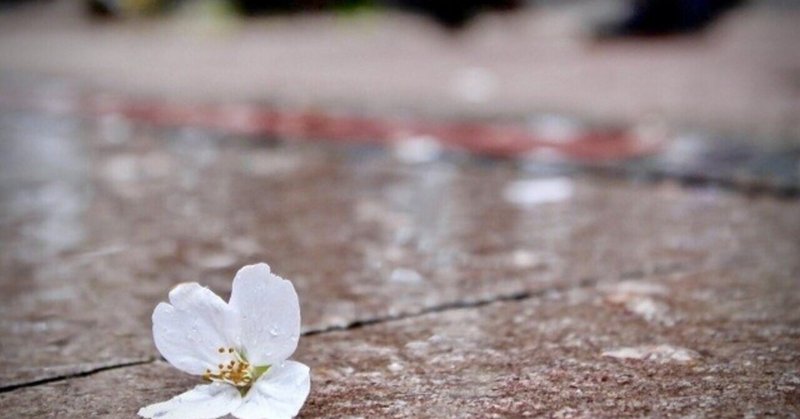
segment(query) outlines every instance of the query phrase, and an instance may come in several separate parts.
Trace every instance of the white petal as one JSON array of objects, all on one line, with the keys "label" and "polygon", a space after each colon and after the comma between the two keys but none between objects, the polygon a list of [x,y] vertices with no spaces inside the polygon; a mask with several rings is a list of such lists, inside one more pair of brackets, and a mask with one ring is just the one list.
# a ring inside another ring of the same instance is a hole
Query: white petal
[{"label": "white petal", "polygon": [[138,415],[146,418],[175,419],[210,419],[226,415],[237,409],[243,400],[238,390],[230,385],[217,383],[206,385],[200,385],[167,401],[150,405],[139,410]]},{"label": "white petal", "polygon": [[256,419],[267,418],[271,419],[288,418],[295,416],[303,405],[310,391],[310,377],[309,368],[304,364],[293,361],[286,361],[280,364],[273,365],[253,386],[248,392],[237,409],[232,412],[234,416],[241,419]]},{"label": "white petal", "polygon": [[233,281],[230,307],[238,312],[241,330],[241,342],[249,362],[259,366],[279,363],[289,358],[296,349],[300,331],[300,311],[298,297],[291,282],[272,274],[268,265],[262,263],[243,267],[237,273]]},{"label": "white petal", "polygon": [[235,334],[238,328],[236,315],[223,300],[211,291],[195,283],[180,284],[170,292],[169,297],[171,304],[161,303],[157,306],[153,314],[153,333],[156,346],[165,359],[175,367],[191,374],[199,375],[204,373],[206,369],[216,370],[218,364],[228,362],[226,355],[218,352],[219,347],[239,347]]}]

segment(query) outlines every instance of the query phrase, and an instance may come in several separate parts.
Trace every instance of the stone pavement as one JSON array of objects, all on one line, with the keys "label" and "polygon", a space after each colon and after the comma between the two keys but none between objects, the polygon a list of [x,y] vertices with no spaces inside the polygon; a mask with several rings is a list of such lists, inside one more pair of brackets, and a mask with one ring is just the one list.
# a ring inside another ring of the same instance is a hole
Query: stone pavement
[{"label": "stone pavement", "polygon": [[152,344],[150,314],[176,283],[196,280],[227,298],[236,269],[261,260],[294,283],[300,296],[304,334],[294,358],[312,367],[312,389],[302,417],[441,417],[800,416],[800,160],[797,89],[797,8],[778,10],[756,4],[733,13],[703,37],[650,43],[591,44],[580,33],[583,8],[542,8],[507,17],[487,16],[459,36],[446,35],[416,19],[388,14],[338,18],[311,16],[211,28],[156,21],[94,27],[76,19],[68,1],[0,15],[0,417],[134,417],[139,407],[170,397],[200,382],[166,365]]},{"label": "stone pavement", "polygon": [[295,284],[301,299],[304,334],[295,358],[312,367],[312,391],[303,416],[507,416],[800,415],[800,206],[795,199],[770,193],[752,196],[730,189],[590,175],[581,170],[557,171],[507,160],[488,160],[458,152],[426,153],[361,144],[342,145],[226,134],[190,126],[166,128],[131,120],[73,116],[4,108],[0,114],[0,288],[0,378],[0,411],[13,417],[133,417],[139,407],[178,393],[198,382],[161,362],[151,339],[149,314],[172,286],[181,281],[199,281],[226,297],[236,268],[262,259]]}]

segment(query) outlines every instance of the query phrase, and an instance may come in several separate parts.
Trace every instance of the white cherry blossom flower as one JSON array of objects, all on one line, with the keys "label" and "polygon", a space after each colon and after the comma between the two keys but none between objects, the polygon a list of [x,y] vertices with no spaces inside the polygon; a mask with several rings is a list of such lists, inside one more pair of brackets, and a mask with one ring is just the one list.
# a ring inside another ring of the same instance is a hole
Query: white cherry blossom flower
[{"label": "white cherry blossom flower", "polygon": [[153,312],[153,332],[155,345],[166,360],[175,367],[187,373],[200,376],[206,382],[167,401],[150,405],[139,410],[138,415],[147,418],[215,418],[229,414],[241,419],[278,418],[290,418],[296,415],[306,400],[310,389],[310,372],[306,365],[288,359],[296,349],[300,332],[300,312],[298,298],[292,283],[271,273],[268,264],[261,263],[244,267],[237,272],[233,282],[230,300],[227,304],[210,290],[195,283],[180,284],[169,293],[169,303],[160,303]]}]

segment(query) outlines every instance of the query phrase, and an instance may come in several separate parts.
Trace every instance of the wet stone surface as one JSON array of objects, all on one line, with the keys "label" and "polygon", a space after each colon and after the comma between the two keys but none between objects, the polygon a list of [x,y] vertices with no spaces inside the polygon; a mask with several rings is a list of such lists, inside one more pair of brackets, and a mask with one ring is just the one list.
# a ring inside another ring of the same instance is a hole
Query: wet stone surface
[{"label": "wet stone surface", "polygon": [[755,191],[770,190],[787,195],[797,195],[800,190],[800,147],[794,145],[780,148],[770,147],[754,142],[752,138],[745,139],[728,136],[717,136],[687,132],[671,136],[662,150],[654,155],[639,159],[632,159],[622,164],[601,164],[600,167],[646,177],[669,177],[699,184],[712,184],[720,186],[731,186],[744,191]]},{"label": "wet stone surface", "polygon": [[[292,279],[300,295],[305,331],[320,331],[366,321],[413,316],[359,328],[304,337],[297,358],[313,366],[313,395],[305,411],[309,416],[387,414],[418,416],[440,410],[445,413],[499,414],[668,413],[712,412],[719,408],[735,413],[797,412],[797,292],[800,210],[796,202],[765,197],[754,199],[712,189],[686,189],[673,185],[600,180],[579,175],[543,178],[501,162],[486,162],[455,155],[416,164],[379,149],[217,136],[197,129],[159,130],[112,117],[93,122],[23,113],[0,114],[0,378],[5,388],[121,364],[150,361],[158,356],[151,339],[150,314],[172,286],[181,281],[198,281],[227,297],[234,272],[242,265],[264,260],[280,275]],[[158,361],[0,393],[1,409],[27,415],[133,414],[140,405],[175,394],[195,382]],[[657,406],[664,391],[675,397],[672,405]],[[484,307],[468,306],[512,297],[524,300],[497,302]],[[35,398],[47,401],[34,405],[22,402]],[[748,396],[745,390],[755,386],[760,393]]]},{"label": "wet stone surface", "polygon": [[[449,311],[305,337],[294,357],[312,366],[312,394],[301,415],[305,417],[380,416],[410,417],[505,416],[606,417],[653,415],[792,416],[800,415],[800,343],[800,294],[793,289],[798,269],[796,262],[789,270],[764,268],[712,269],[689,274],[658,275],[620,283],[549,294],[523,300]],[[140,406],[177,394],[198,382],[161,362],[103,372],[86,377],[21,389],[0,395],[0,408],[28,415],[102,415],[110,417],[130,417]],[[648,320],[625,309],[608,296],[625,294],[629,299],[649,295],[665,306],[670,323]],[[24,399],[40,401],[22,406]]]}]

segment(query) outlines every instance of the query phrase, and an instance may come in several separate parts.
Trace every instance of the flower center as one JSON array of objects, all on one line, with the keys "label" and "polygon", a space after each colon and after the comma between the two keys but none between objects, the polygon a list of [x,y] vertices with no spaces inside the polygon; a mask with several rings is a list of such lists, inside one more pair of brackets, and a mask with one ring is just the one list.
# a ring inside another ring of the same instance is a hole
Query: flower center
[{"label": "flower center", "polygon": [[203,379],[210,382],[223,382],[235,386],[245,393],[254,381],[269,369],[269,365],[265,366],[254,366],[249,363],[244,356],[233,348],[228,348],[220,347],[217,351],[220,357],[220,361],[215,372],[208,368],[203,375]]}]

